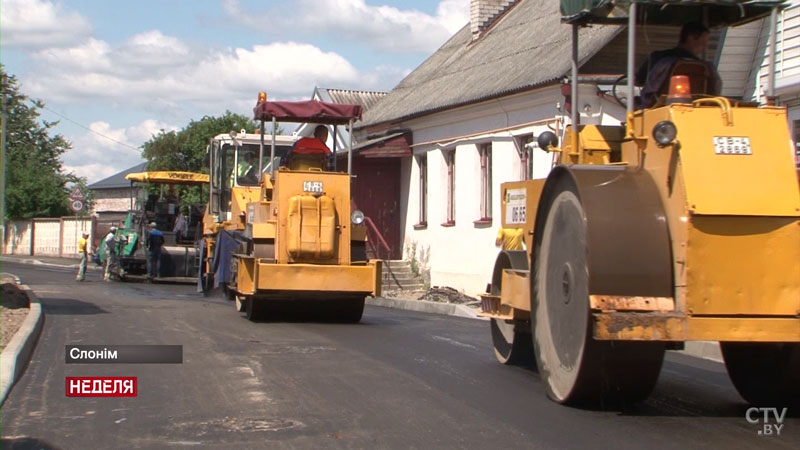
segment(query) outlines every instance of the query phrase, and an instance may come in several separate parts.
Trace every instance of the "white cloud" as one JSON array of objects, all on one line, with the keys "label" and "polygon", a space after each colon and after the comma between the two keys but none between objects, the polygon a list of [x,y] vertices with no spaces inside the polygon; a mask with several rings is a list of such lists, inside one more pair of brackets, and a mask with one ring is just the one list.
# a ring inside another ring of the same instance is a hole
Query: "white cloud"
[{"label": "white cloud", "polygon": [[432,52],[442,44],[456,31],[465,25],[469,18],[469,0],[443,0],[439,2],[435,16],[413,9],[402,10],[391,6],[368,6],[364,0],[297,0],[283,8],[273,9],[262,14],[244,10],[238,0],[222,0],[223,7],[233,20],[257,30],[268,30],[284,32],[293,31],[334,36],[338,39],[346,39],[391,52]]},{"label": "white cloud", "polygon": [[221,114],[225,109],[247,113],[254,103],[258,91],[267,90],[272,98],[287,99],[308,98],[314,86],[330,86],[363,89],[390,89],[400,77],[400,69],[380,68],[374,73],[361,73],[344,57],[334,52],[327,52],[307,43],[281,42],[247,48],[230,48],[213,51],[192,49],[177,38],[153,31],[135,36],[117,47],[92,39],[82,45],[65,49],[47,49],[33,54],[37,69],[24,79],[26,91],[49,102],[80,102],[140,108],[171,118],[196,118],[205,114]]},{"label": "white cloud", "polygon": [[140,146],[162,129],[168,131],[175,130],[179,128],[153,119],[147,119],[134,126],[123,128],[112,128],[109,123],[102,121],[93,122],[89,126],[90,131],[80,135],[69,138],[73,144],[73,148],[66,153],[63,158],[65,170],[87,178],[90,184],[112,175],[142,162]]},{"label": "white cloud", "polygon": [[[91,123],[90,129],[137,148],[161,128],[176,129],[206,115],[221,115],[225,110],[250,115],[258,91],[267,90],[271,99],[295,100],[308,99],[314,86],[367,90],[389,90],[409,72],[409,68],[386,65],[360,70],[341,54],[306,43],[287,41],[244,47],[214,48],[202,47],[152,28],[113,44],[90,35],[90,25],[81,15],[63,9],[59,3],[42,0],[3,0],[3,44],[29,45],[30,70],[17,76],[25,93],[56,109],[63,104],[78,105],[109,115]],[[432,51],[468,20],[468,0],[441,0],[436,15],[386,6],[369,6],[362,0],[299,0],[285,4],[296,13],[277,20],[282,27],[295,27],[303,34],[316,30],[359,41],[368,41],[377,48]],[[93,182],[141,162],[140,151],[117,144],[94,133],[65,136],[75,147],[64,156],[64,167]],[[131,117],[157,117],[130,127],[112,128],[108,122],[120,121],[119,114]],[[40,12],[36,20],[17,20],[28,7]],[[240,21],[252,20],[264,28],[263,18],[248,12]],[[224,4],[232,16],[239,7],[238,0],[227,0]],[[294,18],[304,15],[311,18],[304,22]],[[60,36],[61,29],[74,31]]]},{"label": "white cloud", "polygon": [[87,19],[75,12],[65,10],[61,4],[45,0],[2,0],[2,14],[0,14],[0,28],[3,46],[36,48],[41,47],[66,46],[72,45],[85,39],[91,33],[91,28]]}]

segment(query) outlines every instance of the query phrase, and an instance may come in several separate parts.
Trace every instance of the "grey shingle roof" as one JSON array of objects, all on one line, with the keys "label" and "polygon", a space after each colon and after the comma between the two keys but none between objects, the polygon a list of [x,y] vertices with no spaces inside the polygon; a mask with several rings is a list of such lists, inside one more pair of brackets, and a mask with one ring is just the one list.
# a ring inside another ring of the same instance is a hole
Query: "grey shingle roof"
[{"label": "grey shingle roof", "polygon": [[[468,23],[423,63],[398,84],[380,103],[365,112],[359,127],[410,118],[445,109],[476,102],[541,86],[561,78],[570,71],[571,27],[560,23],[559,4],[551,0],[521,0],[476,40],[470,44],[472,37]],[[580,60],[585,61],[611,40],[621,28],[610,26],[597,26],[581,29],[579,38]]]},{"label": "grey shingle roof", "polygon": [[146,171],[147,162],[143,162],[123,171],[89,185],[88,189],[94,190],[101,189],[109,189],[130,187],[131,183],[130,181],[125,179],[126,174]]}]

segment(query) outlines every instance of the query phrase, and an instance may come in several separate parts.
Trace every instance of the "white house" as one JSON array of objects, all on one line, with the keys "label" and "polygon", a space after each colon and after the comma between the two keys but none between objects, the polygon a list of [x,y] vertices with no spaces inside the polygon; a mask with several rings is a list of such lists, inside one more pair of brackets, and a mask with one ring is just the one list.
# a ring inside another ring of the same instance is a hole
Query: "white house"
[{"label": "white house", "polygon": [[[400,205],[400,215],[406,259],[415,259],[430,271],[431,285],[448,285],[472,294],[483,291],[489,280],[496,255],[495,236],[501,224],[499,196],[501,182],[546,177],[552,166],[552,155],[526,145],[544,130],[562,131],[570,119],[564,105],[571,101],[562,94],[562,84],[570,71],[571,27],[560,23],[559,3],[551,0],[471,0],[471,21],[403,80],[384,99],[365,113],[356,136],[359,141],[403,129],[410,137],[411,156],[401,158]],[[612,81],[625,71],[626,28],[610,26],[593,26],[579,30],[580,75],[588,81],[598,81],[604,91],[597,97],[582,94],[580,109],[584,111],[585,99],[596,98],[598,104],[591,112],[592,119],[607,124],[624,121],[625,108],[612,97]],[[654,50],[676,46],[679,29],[667,27],[649,26],[637,29],[637,63]],[[730,58],[723,52],[724,32],[714,31],[705,54],[708,60],[718,65]],[[723,82],[741,75],[722,71]],[[753,43],[749,66],[758,45]]]},{"label": "white house", "polygon": [[93,204],[92,214],[103,219],[114,219],[119,220],[123,219],[129,210],[133,208],[131,204],[132,199],[142,199],[144,195],[144,187],[138,184],[133,185],[130,181],[126,180],[125,176],[130,173],[142,172],[146,170],[147,163],[143,162],[123,171],[89,185],[88,189],[92,192]]},{"label": "white house", "polygon": [[[473,0],[471,21],[363,116],[359,139],[393,129],[411,130],[413,155],[401,160],[400,211],[406,259],[415,259],[430,270],[431,284],[451,286],[472,294],[483,291],[489,279],[497,252],[495,238],[500,224],[499,184],[508,181],[547,177],[552,165],[552,155],[525,145],[546,129],[563,130],[565,115],[561,83],[570,66],[570,28],[561,24],[557,3],[545,0],[499,1]],[[597,27],[581,30],[581,56],[586,62],[613,39],[619,30],[611,27]],[[608,98],[600,98],[602,112],[594,111],[594,117],[605,122],[617,122],[624,117],[624,108]]]},{"label": "white house", "polygon": [[[764,102],[766,98],[769,27],[769,17],[740,27],[727,30],[719,61],[718,69],[725,82],[723,90],[724,95],[742,98],[746,100]],[[775,91],[777,104],[786,106],[791,136],[797,143],[800,139],[800,0],[792,0],[789,5],[778,13],[776,25],[777,36],[775,48]],[[800,149],[796,149],[796,160],[800,167]]]}]

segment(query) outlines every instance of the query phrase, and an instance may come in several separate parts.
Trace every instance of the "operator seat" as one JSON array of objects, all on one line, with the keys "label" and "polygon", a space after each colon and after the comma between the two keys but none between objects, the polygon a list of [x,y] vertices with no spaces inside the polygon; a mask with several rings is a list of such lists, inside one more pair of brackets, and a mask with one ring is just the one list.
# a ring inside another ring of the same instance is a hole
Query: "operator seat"
[{"label": "operator seat", "polygon": [[315,138],[303,138],[296,143],[294,148],[289,153],[286,166],[291,170],[326,170],[329,151],[326,146],[322,142]]}]

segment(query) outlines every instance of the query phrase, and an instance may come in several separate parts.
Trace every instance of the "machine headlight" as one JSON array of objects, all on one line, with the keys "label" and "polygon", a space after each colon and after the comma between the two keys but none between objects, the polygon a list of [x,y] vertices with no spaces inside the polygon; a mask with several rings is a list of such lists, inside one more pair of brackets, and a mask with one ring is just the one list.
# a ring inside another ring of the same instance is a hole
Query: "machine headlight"
[{"label": "machine headlight", "polygon": [[356,225],[359,225],[363,223],[365,218],[364,213],[359,210],[354,210],[351,214],[351,222]]},{"label": "machine headlight", "polygon": [[652,131],[653,137],[658,144],[658,145],[663,147],[672,143],[676,137],[677,131],[675,124],[670,121],[659,121],[654,127]]}]

